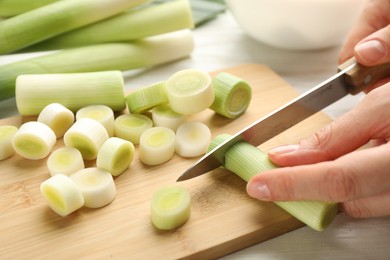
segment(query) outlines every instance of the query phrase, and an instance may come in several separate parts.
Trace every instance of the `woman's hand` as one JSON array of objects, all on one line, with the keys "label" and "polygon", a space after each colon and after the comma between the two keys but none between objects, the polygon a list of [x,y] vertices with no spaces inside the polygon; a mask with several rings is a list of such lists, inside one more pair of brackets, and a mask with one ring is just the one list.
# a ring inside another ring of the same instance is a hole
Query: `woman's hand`
[{"label": "woman's hand", "polygon": [[[341,202],[342,209],[348,214],[355,217],[368,217],[390,215],[390,83],[385,85],[370,92],[357,107],[322,129],[297,145],[278,147],[269,152],[269,158],[279,166],[288,166],[256,175],[248,182],[247,191],[249,195],[261,200],[283,201],[308,199]],[[371,142],[376,144],[368,148],[356,150],[360,147]]]}]

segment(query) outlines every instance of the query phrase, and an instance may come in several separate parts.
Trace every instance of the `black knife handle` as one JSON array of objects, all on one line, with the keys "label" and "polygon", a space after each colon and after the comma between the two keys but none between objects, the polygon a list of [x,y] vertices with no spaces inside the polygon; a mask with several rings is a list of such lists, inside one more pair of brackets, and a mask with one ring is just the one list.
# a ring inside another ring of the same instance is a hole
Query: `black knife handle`
[{"label": "black knife handle", "polygon": [[351,58],[342,64],[338,67],[339,71],[346,68],[354,63],[357,63],[353,68],[346,73],[345,80],[351,94],[355,95],[363,90],[368,86],[374,84],[380,80],[390,76],[390,63],[386,63],[374,66],[365,66],[360,64],[356,62],[355,58]]}]

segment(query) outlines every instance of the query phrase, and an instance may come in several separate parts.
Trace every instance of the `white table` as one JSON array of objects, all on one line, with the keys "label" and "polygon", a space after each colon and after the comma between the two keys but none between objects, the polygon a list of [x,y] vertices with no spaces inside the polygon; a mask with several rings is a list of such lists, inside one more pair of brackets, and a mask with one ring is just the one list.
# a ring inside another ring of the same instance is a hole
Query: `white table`
[{"label": "white table", "polygon": [[[195,30],[195,37],[196,49],[191,57],[174,63],[147,70],[140,70],[126,74],[126,88],[137,88],[166,78],[176,71],[186,68],[197,68],[210,71],[247,63],[259,63],[267,65],[276,72],[292,86],[300,92],[304,92],[336,72],[338,47],[315,51],[292,51],[276,49],[257,42],[248,37],[237,24],[229,12],[227,12],[216,19]],[[222,259],[356,259],[390,259],[390,217],[383,218],[356,220],[340,214],[331,226],[324,232],[317,232],[305,227],[299,229],[227,256]],[[324,111],[334,119],[354,107],[364,95],[359,95],[354,97],[350,96],[334,104]],[[17,113],[12,102],[0,102],[0,118]],[[9,59],[0,57],[0,64],[9,62]]]}]

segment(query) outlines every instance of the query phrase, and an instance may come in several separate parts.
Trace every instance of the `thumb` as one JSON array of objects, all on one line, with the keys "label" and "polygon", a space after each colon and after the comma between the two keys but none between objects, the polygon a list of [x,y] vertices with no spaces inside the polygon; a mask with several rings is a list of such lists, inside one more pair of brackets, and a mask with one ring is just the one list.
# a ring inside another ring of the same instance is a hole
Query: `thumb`
[{"label": "thumb", "polygon": [[362,64],[366,66],[371,66],[385,63],[390,62],[390,25],[387,26],[379,30],[360,41],[354,48],[354,55],[357,61]]}]

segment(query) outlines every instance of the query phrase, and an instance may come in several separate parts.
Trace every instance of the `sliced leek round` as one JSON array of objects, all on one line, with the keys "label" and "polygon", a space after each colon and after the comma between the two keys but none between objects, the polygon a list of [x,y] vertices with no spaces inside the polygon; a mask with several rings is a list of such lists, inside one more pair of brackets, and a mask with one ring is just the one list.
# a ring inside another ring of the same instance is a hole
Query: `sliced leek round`
[{"label": "sliced leek round", "polygon": [[186,69],[177,72],[170,77],[167,82],[167,91],[169,103],[171,107],[175,112],[186,115],[194,114],[210,107],[214,100],[214,91],[212,87],[210,75],[204,71],[193,69]]},{"label": "sliced leek round", "polygon": [[54,132],[57,138],[62,138],[65,133],[73,124],[75,120],[73,112],[61,104],[57,103],[51,103],[42,109],[38,116],[37,121],[41,122],[49,126]]},{"label": "sliced leek round", "polygon": [[172,110],[169,104],[163,104],[158,106],[157,106],[152,109],[152,119],[154,126],[158,126],[165,127],[172,129],[174,131],[176,131],[179,126],[186,121],[187,117]]},{"label": "sliced leek round", "polygon": [[47,160],[47,165],[50,175],[53,176],[59,174],[63,174],[69,176],[77,171],[82,169],[85,167],[83,159],[80,151],[75,148],[71,147],[61,147],[50,154]]},{"label": "sliced leek round", "polygon": [[104,142],[98,153],[97,158],[96,165],[100,168],[106,170],[112,174],[113,176],[117,176],[123,173],[130,165],[133,159],[135,151],[134,145],[130,142],[126,140],[116,137],[112,137]]},{"label": "sliced leek round", "polygon": [[70,177],[74,182],[77,187],[81,192],[84,199],[84,206],[90,208],[99,208],[107,205],[113,201],[116,195],[116,189],[114,181],[112,175],[108,172],[102,169],[94,167],[82,169],[70,176]]},{"label": "sliced leek round", "polygon": [[109,136],[114,136],[114,120],[115,120],[113,111],[109,106],[103,105],[90,105],[79,109],[76,113],[76,120],[78,120],[82,118],[89,118],[94,119],[101,123],[106,129]]},{"label": "sliced leek round", "polygon": [[71,128],[66,132],[63,139],[66,146],[71,147],[78,149],[81,153],[84,160],[91,160],[96,159],[98,151],[102,145],[109,137],[107,132],[103,125],[97,121],[93,119],[87,118],[81,118],[75,122]]},{"label": "sliced leek round", "polygon": [[151,119],[145,115],[137,114],[125,114],[118,116],[115,120],[115,136],[127,140],[135,144],[139,144],[142,133],[153,126],[153,123]]},{"label": "sliced leek round", "polygon": [[143,113],[149,110],[158,105],[169,102],[166,91],[166,81],[162,81],[142,88],[137,89],[128,95],[127,94],[126,100],[128,108],[131,113]]},{"label": "sliced leek round", "polygon": [[176,132],[176,140],[175,149],[176,153],[183,157],[194,157],[199,156],[205,154],[210,143],[211,137],[211,132],[207,125],[201,122],[197,121],[189,121],[191,122],[186,122],[179,126]]},{"label": "sliced leek round", "polygon": [[172,158],[175,152],[175,133],[171,129],[163,127],[154,127],[145,131],[141,136],[139,146],[139,158],[141,162],[147,165],[156,165],[161,164],[166,162]]},{"label": "sliced leek round", "polygon": [[56,142],[56,136],[52,129],[46,125],[40,122],[35,121],[31,121],[23,124],[14,135],[12,142],[13,147],[16,153],[25,158],[33,160],[37,160],[42,159],[48,156]]},{"label": "sliced leek round", "polygon": [[5,126],[0,126],[0,160],[3,160],[8,158],[14,154],[14,149],[12,145],[12,140],[18,129],[17,127],[10,125],[3,125]]},{"label": "sliced leek round", "polygon": [[243,114],[247,109],[250,103],[252,95],[252,90],[249,84],[245,81],[235,76],[225,72],[221,72],[212,79],[212,83],[215,94],[215,99],[213,103],[210,107],[215,112],[228,118],[236,118]]},{"label": "sliced leek round", "polygon": [[190,217],[190,212],[191,200],[189,192],[185,188],[177,186],[167,186],[156,191],[153,195],[151,205],[151,219],[153,224],[157,229],[164,230],[171,230],[176,228],[182,225],[187,222]]},{"label": "sliced leek round", "polygon": [[41,183],[40,188],[41,193],[49,205],[50,208],[56,213],[61,216],[66,216],[79,209],[84,205],[84,199],[82,194],[72,179],[67,176],[62,174],[58,174],[48,179]]}]

